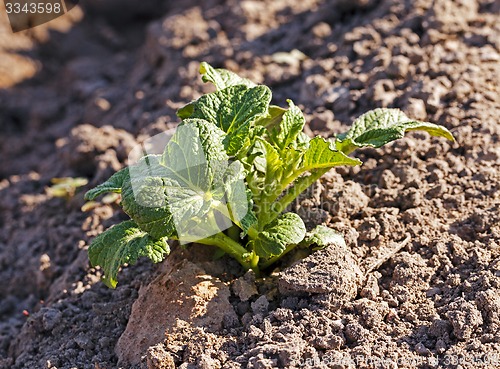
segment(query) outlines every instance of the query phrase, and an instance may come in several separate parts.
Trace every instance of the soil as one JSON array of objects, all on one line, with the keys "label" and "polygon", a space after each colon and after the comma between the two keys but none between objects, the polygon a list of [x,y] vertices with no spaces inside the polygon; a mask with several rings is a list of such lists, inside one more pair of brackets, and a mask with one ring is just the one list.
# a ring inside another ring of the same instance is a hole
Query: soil
[{"label": "soil", "polygon": [[[210,0],[202,3],[146,1],[137,13],[130,1],[120,2],[120,18],[109,3],[89,0],[63,17],[29,31],[11,35],[5,14],[0,8],[0,340],[0,368],[85,368],[348,368],[500,368],[500,105],[500,6],[495,0],[372,0],[234,1]],[[293,254],[262,280],[242,271],[232,259],[212,260],[210,250],[195,246],[178,248],[159,266],[143,260],[122,270],[117,290],[109,290],[99,281],[100,271],[89,266],[86,251],[89,241],[107,227],[126,218],[116,203],[102,204],[82,213],[83,190],[68,200],[51,196],[45,190],[53,177],[86,177],[91,187],[127,164],[127,154],[136,143],[176,125],[175,109],[211,88],[201,83],[197,64],[203,60],[229,69],[273,88],[274,102],[283,106],[289,97],[306,110],[308,133],[329,136],[345,130],[356,116],[375,107],[398,107],[413,117],[445,125],[455,134],[455,144],[417,132],[380,150],[361,150],[362,168],[332,170],[293,205],[309,228],[323,223],[344,233],[348,247],[333,245],[303,258]]]}]

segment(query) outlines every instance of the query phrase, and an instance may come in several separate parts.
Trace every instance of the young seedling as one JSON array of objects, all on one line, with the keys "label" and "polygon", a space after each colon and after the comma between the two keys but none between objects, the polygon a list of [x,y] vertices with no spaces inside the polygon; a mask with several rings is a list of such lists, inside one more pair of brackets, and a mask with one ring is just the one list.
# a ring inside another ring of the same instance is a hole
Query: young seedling
[{"label": "young seedling", "polygon": [[46,193],[52,197],[56,197],[63,198],[68,202],[75,194],[77,189],[84,186],[88,184],[88,180],[86,178],[76,177],[78,178],[66,177],[61,178],[52,178],[51,180],[52,186],[46,187]]},{"label": "young seedling", "polygon": [[170,251],[167,240],[178,240],[182,243],[195,242],[216,247],[235,258],[245,269],[252,269],[257,273],[274,263],[298,245],[324,247],[333,242],[343,242],[342,235],[324,226],[319,226],[308,233],[301,218],[293,212],[285,212],[288,206],[305,190],[333,167],[361,165],[361,161],[348,155],[358,148],[369,147],[377,148],[402,137],[409,131],[420,130],[452,140],[453,136],[446,128],[430,123],[413,120],[397,109],[375,109],[364,114],[355,120],[349,130],[331,141],[319,136],[312,138],[303,133],[305,119],[300,109],[289,100],[287,109],[271,105],[271,89],[262,85],[257,85],[224,69],[215,69],[203,62],[200,68],[203,81],[215,84],[216,92],[206,94],[182,108],[177,113],[182,120],[175,133],[166,146],[162,155],[145,155],[139,162],[117,172],[104,183],[87,192],[86,199],[91,200],[106,192],[122,193],[121,206],[131,219],[111,227],[93,240],[88,250],[91,264],[103,268],[104,274],[103,281],[110,287],[116,287],[119,268],[126,263],[134,263],[140,256],[147,256],[154,262],[161,262]]}]

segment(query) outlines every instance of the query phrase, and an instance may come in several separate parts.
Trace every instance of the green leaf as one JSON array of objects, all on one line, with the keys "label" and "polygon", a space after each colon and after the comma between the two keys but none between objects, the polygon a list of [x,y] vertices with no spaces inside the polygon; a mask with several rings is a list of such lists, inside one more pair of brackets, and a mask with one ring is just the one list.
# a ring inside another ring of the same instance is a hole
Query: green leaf
[{"label": "green leaf", "polygon": [[[200,65],[200,74],[202,75],[202,79],[205,83],[209,82],[213,83],[217,90],[222,90],[228,87],[242,85],[251,88],[256,86],[256,84],[249,80],[241,77],[230,71],[223,69],[216,69],[207,63],[203,61]],[[182,119],[186,119],[192,117],[195,109],[196,101],[194,101],[177,110],[177,116]]]},{"label": "green leaf", "polygon": [[203,61],[200,65],[200,73],[202,77],[203,82],[210,82],[214,84],[217,90],[221,90],[231,86],[240,85],[244,85],[248,87],[254,87],[255,83],[247,79],[241,77],[236,74],[225,69],[216,69],[207,63]]},{"label": "green leaf", "polygon": [[249,228],[258,222],[253,210],[253,201],[251,191],[246,186],[244,181],[246,174],[246,172],[241,162],[235,161],[228,167],[225,175],[223,187],[218,188],[225,190],[226,204],[229,212],[228,217],[243,230],[243,235],[245,235]]},{"label": "green leaf", "polygon": [[189,103],[182,107],[177,110],[176,115],[181,119],[186,119],[190,118],[193,114],[194,111],[195,101],[193,101]]},{"label": "green leaf", "polygon": [[279,130],[274,129],[271,135],[273,143],[279,148],[281,152],[291,146],[295,146],[297,139],[299,135],[302,131],[305,124],[305,119],[301,109],[295,106],[291,100],[288,100],[289,108],[282,116],[282,120],[279,125]]},{"label": "green leaf", "polygon": [[336,139],[336,145],[337,149],[347,154],[358,148],[367,146],[378,148],[390,142],[403,137],[406,132],[416,130],[422,130],[427,132],[434,136],[439,136],[454,141],[452,134],[444,127],[432,123],[413,120],[407,117],[403,112],[398,109],[380,108],[368,112],[362,115],[354,121],[351,128],[345,133],[338,135]]},{"label": "green leaf", "polygon": [[122,200],[121,204],[124,211],[129,217],[133,219],[142,230],[147,232],[153,237],[157,239],[164,237],[177,237],[176,229],[174,221],[165,193],[163,177],[166,177],[165,169],[160,163],[161,159],[161,155],[150,155],[142,159],[136,164],[129,167],[129,174],[124,178],[122,186]]},{"label": "green leaf", "polygon": [[309,141],[309,146],[305,152],[303,161],[300,170],[301,172],[315,170],[313,169],[328,168],[332,168],[337,166],[346,165],[354,166],[359,165],[362,163],[359,159],[349,157],[342,152],[335,149],[332,143],[319,136]]},{"label": "green leaf", "polygon": [[134,264],[139,257],[146,256],[156,263],[161,262],[170,251],[166,237],[156,240],[152,238],[146,233],[137,227],[133,221],[125,221],[108,229],[94,239],[88,249],[89,257],[92,266],[100,266],[104,272],[103,281],[109,288],[115,288],[117,284],[117,275],[120,267],[124,264]]},{"label": "green leaf", "polygon": [[120,170],[114,174],[105,182],[90,190],[85,194],[84,198],[87,202],[93,200],[97,197],[102,194],[111,192],[116,193],[121,193],[122,186],[125,178],[129,175],[128,171],[128,167],[127,167]]},{"label": "green leaf", "polygon": [[258,238],[253,241],[254,251],[261,257],[268,258],[274,255],[279,255],[284,252],[287,246],[292,244],[296,244],[302,241],[307,231],[301,217],[294,213],[284,213],[265,227],[263,231],[259,232]]},{"label": "green leaf", "polygon": [[171,174],[175,179],[186,182],[193,188],[199,189],[203,191],[208,191],[214,182],[221,183],[223,177],[228,166],[228,156],[224,150],[223,140],[226,136],[223,131],[214,125],[206,121],[199,119],[189,119],[183,121],[177,128],[175,133],[165,148],[162,158],[161,164],[170,170],[167,174]]},{"label": "green leaf", "polygon": [[198,119],[186,119],[178,128],[166,147],[162,156],[150,155],[137,165],[130,168],[130,178],[125,180],[123,184],[122,203],[123,209],[140,227],[154,237],[176,237],[182,242],[192,242],[220,232],[230,226],[232,221],[239,225],[244,218],[244,225],[251,221],[252,202],[247,199],[247,190],[243,180],[245,173],[242,164],[236,161],[229,165],[223,142],[225,136],[224,132],[210,122]]},{"label": "green leaf", "polygon": [[270,105],[268,109],[268,115],[259,119],[254,123],[259,126],[266,127],[267,129],[271,129],[278,125],[282,120],[284,113],[288,110],[275,105]]},{"label": "green leaf", "polygon": [[281,177],[280,173],[282,172],[282,162],[279,154],[275,147],[263,139],[261,138],[257,138],[254,145],[252,149],[252,155],[255,155],[254,164],[255,169],[263,174],[266,179],[266,183],[270,184],[271,183],[280,181]]},{"label": "green leaf", "polygon": [[258,136],[248,153],[247,158],[251,166],[246,179],[249,188],[252,192],[253,198],[255,202],[258,206],[256,212],[265,211],[266,206],[271,205],[266,203],[265,199],[269,198],[275,195],[277,196],[276,192],[280,185],[284,172],[284,165],[276,148],[262,138]]},{"label": "green leaf", "polygon": [[182,119],[191,118],[203,119],[214,124],[228,134],[224,142],[226,150],[229,155],[235,155],[243,147],[249,145],[249,141],[248,136],[255,120],[268,114],[268,106],[271,99],[271,92],[269,88],[265,86],[258,86],[251,88],[241,85],[236,85],[203,96],[192,104],[192,112],[190,116],[191,108],[186,107],[181,109],[181,115]]},{"label": "green leaf", "polygon": [[307,247],[315,244],[316,246],[314,250],[320,249],[326,247],[331,244],[336,244],[345,245],[345,241],[343,236],[341,233],[323,225],[317,225],[314,229],[307,233],[304,239],[300,244]]},{"label": "green leaf", "polygon": [[303,149],[308,147],[311,140],[311,139],[308,135],[303,132],[300,132],[297,137],[296,144],[297,149]]}]

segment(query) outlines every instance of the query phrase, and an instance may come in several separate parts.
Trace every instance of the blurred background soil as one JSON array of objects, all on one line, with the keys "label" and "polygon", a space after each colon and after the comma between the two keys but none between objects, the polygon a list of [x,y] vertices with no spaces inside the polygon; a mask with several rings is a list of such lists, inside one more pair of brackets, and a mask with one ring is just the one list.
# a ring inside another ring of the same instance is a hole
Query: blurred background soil
[{"label": "blurred background soil", "polygon": [[[500,97],[500,4],[493,0],[377,0],[229,1],[86,0],[63,17],[28,31],[11,34],[4,6],[0,3],[0,304],[0,368],[257,368],[392,368],[400,360],[397,368],[498,368],[500,364]],[[115,202],[82,213],[83,190],[99,183],[126,164],[128,153],[136,143],[176,125],[175,109],[212,89],[202,84],[197,72],[200,60],[229,69],[273,88],[274,103],[284,106],[288,97],[305,109],[308,133],[328,137],[347,129],[356,116],[375,107],[398,107],[414,118],[442,124],[454,132],[455,144],[417,132],[380,150],[367,149],[359,153],[363,167],[332,170],[293,206],[309,227],[324,223],[344,233],[348,248],[330,247],[292,265],[292,258],[264,281],[244,273],[228,258],[213,262],[206,248],[176,249],[168,260],[157,266],[144,261],[122,270],[117,290],[109,290],[99,281],[100,271],[88,266],[86,248],[93,237],[125,217]],[[53,177],[86,177],[90,184],[67,201],[45,192]],[[372,271],[378,260],[398,249],[403,240],[407,240],[395,255]]]}]

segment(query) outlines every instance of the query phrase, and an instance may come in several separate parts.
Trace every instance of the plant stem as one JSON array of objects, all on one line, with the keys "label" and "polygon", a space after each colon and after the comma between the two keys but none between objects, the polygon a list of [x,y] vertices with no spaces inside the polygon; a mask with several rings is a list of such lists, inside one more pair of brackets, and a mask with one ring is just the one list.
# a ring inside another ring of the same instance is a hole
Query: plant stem
[{"label": "plant stem", "polygon": [[260,270],[258,265],[260,257],[254,252],[252,252],[252,256],[250,261],[251,265],[251,269],[254,271],[255,275],[257,278],[260,277]]},{"label": "plant stem", "polygon": [[293,250],[297,245],[298,244],[290,244],[292,245],[288,245],[285,249],[280,255],[276,255],[268,259],[268,260],[261,264],[261,269],[265,269],[269,267],[269,266],[273,264],[280,259],[289,252]]},{"label": "plant stem", "polygon": [[234,240],[223,233],[218,233],[195,242],[199,243],[218,247],[231,256],[237,260],[246,270],[250,269],[254,270],[257,275],[259,267],[252,265],[252,259],[248,257],[248,251],[239,243]]},{"label": "plant stem", "polygon": [[254,226],[250,226],[247,232],[247,233],[249,237],[253,240],[256,240],[254,239],[258,238],[259,233],[258,230],[256,230]]},{"label": "plant stem", "polygon": [[272,221],[278,217],[297,197],[317,180],[332,168],[322,168],[314,171],[308,176],[300,177],[293,186],[289,189],[287,193],[276,202],[273,207],[269,212],[270,215],[266,218],[266,224]]},{"label": "plant stem", "polygon": [[237,226],[233,224],[227,231],[229,237],[235,241],[238,242],[240,241],[240,230]]}]

